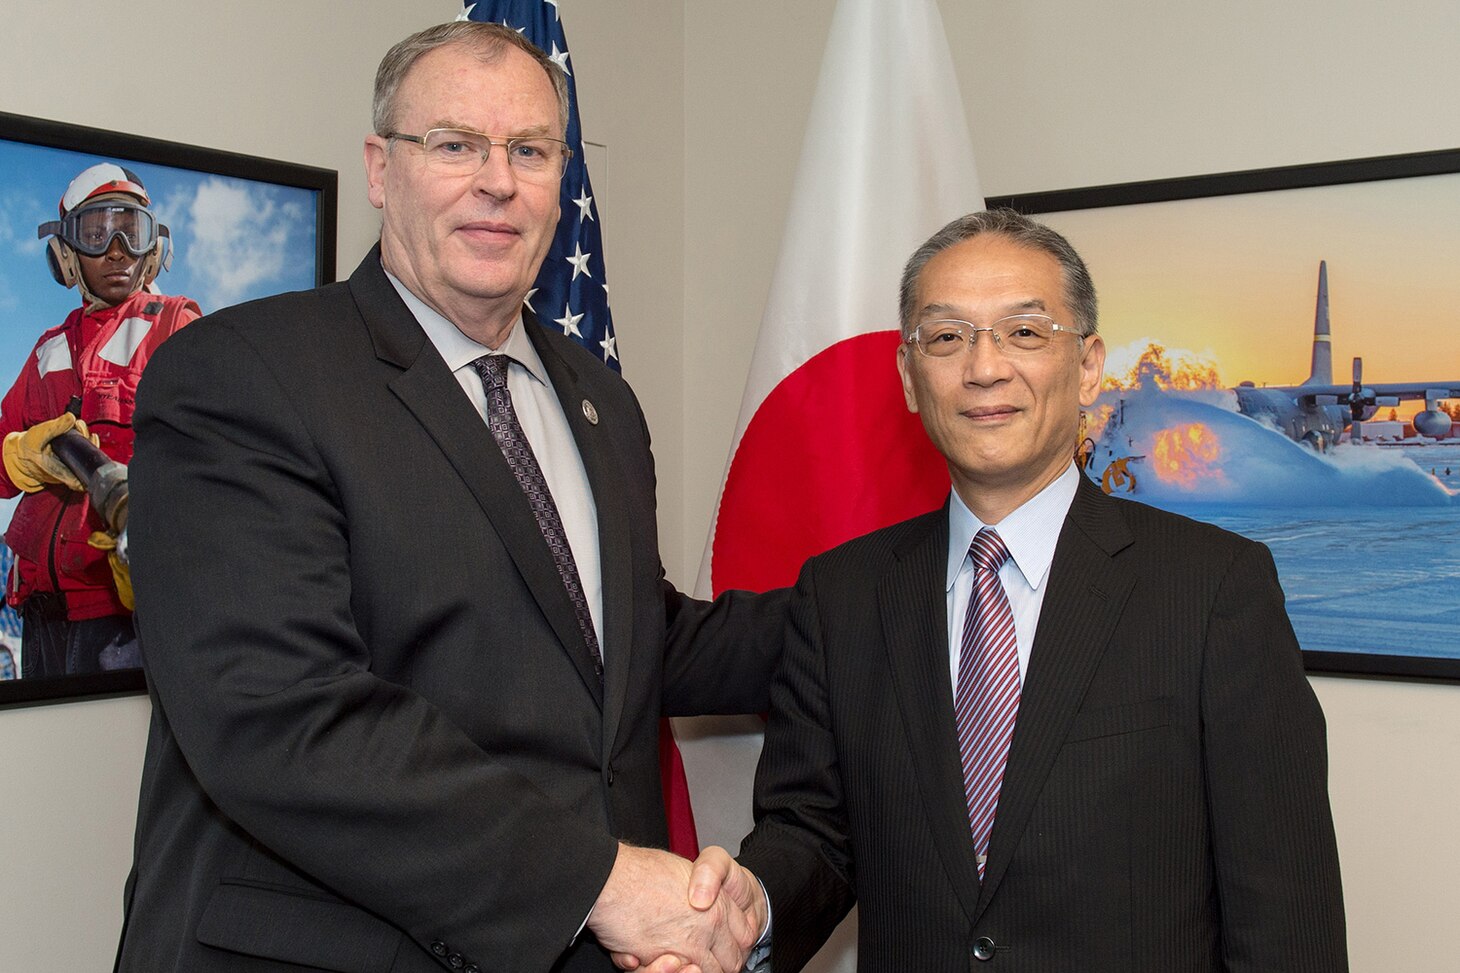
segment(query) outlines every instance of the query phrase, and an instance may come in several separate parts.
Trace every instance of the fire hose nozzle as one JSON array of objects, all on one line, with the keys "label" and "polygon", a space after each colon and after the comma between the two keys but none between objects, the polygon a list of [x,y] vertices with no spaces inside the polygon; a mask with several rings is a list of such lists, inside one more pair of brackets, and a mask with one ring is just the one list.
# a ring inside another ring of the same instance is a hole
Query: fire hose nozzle
[{"label": "fire hose nozzle", "polygon": [[50,444],[54,453],[77,477],[85,487],[92,505],[113,535],[121,535],[126,528],[128,501],[128,467],[106,456],[99,447],[74,429],[52,440]]}]

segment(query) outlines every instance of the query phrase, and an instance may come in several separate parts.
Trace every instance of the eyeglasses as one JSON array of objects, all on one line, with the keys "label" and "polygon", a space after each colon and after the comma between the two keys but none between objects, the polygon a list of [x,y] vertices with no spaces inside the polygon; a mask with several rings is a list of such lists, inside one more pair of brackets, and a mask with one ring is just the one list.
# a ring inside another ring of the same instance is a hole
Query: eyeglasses
[{"label": "eyeglasses", "polygon": [[552,138],[536,136],[502,138],[461,129],[433,129],[420,136],[396,132],[386,135],[386,139],[410,141],[421,145],[428,168],[443,175],[460,176],[475,174],[485,165],[493,146],[503,146],[511,169],[517,177],[534,182],[551,182],[560,179],[572,154],[566,142]]},{"label": "eyeglasses", "polygon": [[38,228],[38,237],[57,235],[79,253],[94,257],[106,254],[114,239],[120,239],[123,246],[132,257],[140,257],[152,250],[160,237],[169,237],[168,231],[149,210],[134,204],[113,200],[108,200],[70,212],[60,220],[42,224]]},{"label": "eyeglasses", "polygon": [[1071,334],[1082,341],[1085,336],[1078,329],[1057,324],[1050,317],[1040,314],[1021,314],[1002,318],[985,327],[977,327],[969,322],[955,319],[940,319],[921,323],[903,341],[915,346],[922,355],[932,358],[946,358],[954,356],[965,350],[971,350],[982,332],[990,333],[996,346],[1007,356],[1022,357],[1038,355],[1051,347],[1057,333]]}]

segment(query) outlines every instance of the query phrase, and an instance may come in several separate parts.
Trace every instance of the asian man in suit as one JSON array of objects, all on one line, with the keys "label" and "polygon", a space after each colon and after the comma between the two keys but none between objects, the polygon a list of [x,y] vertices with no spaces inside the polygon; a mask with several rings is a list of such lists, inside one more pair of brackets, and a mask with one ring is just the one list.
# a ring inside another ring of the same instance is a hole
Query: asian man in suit
[{"label": "asian man in suit", "polygon": [[562,70],[508,27],[464,21],[425,30],[392,48],[376,76],[374,132],[364,142],[370,201],[383,211],[381,240],[347,282],[229,309],[199,321],[153,360],[140,394],[132,480],[131,542],[142,644],[153,704],[119,971],[612,971],[608,949],[678,954],[707,973],[738,968],[755,934],[734,902],[697,914],[684,901],[690,863],[667,853],[658,756],[660,715],[761,711],[784,624],[784,594],[694,602],[665,583],[657,545],[653,465],[644,418],[626,383],[577,345],[539,325],[523,307],[557,222],[568,101]]},{"label": "asian man in suit", "polygon": [[1082,260],[1062,235],[1012,211],[994,211],[956,219],[911,256],[902,280],[899,369],[908,406],[947,461],[953,489],[943,508],[848,543],[806,563],[797,587],[756,783],[756,825],[735,865],[719,848],[707,851],[692,880],[705,905],[721,887],[747,901],[769,891],[771,969],[799,970],[856,901],[859,970],[1024,973],[1335,973],[1348,969],[1339,865],[1327,793],[1324,719],[1304,673],[1271,556],[1264,546],[1211,526],[1101,493],[1073,465],[1082,409],[1096,403],[1104,361],[1093,284]]}]

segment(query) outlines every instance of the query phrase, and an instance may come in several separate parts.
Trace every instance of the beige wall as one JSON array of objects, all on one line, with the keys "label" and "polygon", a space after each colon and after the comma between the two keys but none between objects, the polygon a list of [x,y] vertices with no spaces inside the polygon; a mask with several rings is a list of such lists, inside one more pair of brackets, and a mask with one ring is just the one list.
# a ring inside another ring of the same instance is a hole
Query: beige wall
[{"label": "beige wall", "polygon": [[[775,257],[805,117],[834,0],[562,1],[582,96],[585,135],[608,146],[595,173],[626,375],[640,394],[656,438],[664,556],[673,580],[692,587]],[[1460,137],[1460,65],[1449,55],[1460,17],[1446,0],[1373,5],[1322,3],[1212,5],[940,0],[960,72],[985,191],[996,194],[1455,146]],[[382,50],[411,29],[455,15],[451,0],[263,0],[241,5],[132,0],[127,31],[150,37],[157,67],[127,67],[152,82],[129,86],[116,76],[93,82],[81,73],[83,37],[115,19],[113,5],[87,0],[63,4],[24,0],[7,4],[5,57],[0,58],[0,109],[323,166],[341,172],[340,271],[346,275],[373,240],[379,223],[362,196],[359,144],[367,125],[369,81]],[[105,969],[116,938],[148,706],[135,698],[0,711],[0,970]],[[1333,793],[1343,855],[1356,971],[1450,969],[1449,903],[1460,847],[1452,822],[1460,791],[1454,773],[1460,738],[1460,687],[1319,678],[1315,684],[1329,717]],[[715,838],[734,842],[739,805]]]}]

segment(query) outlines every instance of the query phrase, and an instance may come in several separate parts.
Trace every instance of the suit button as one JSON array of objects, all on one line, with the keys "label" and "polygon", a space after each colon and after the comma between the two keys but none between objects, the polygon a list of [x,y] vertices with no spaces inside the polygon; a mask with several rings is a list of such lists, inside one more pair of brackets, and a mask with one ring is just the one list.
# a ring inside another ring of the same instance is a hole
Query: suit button
[{"label": "suit button", "polygon": [[464,958],[459,954],[451,953],[446,960],[448,965],[455,970],[460,970],[464,965]]},{"label": "suit button", "polygon": [[480,967],[475,964],[469,964],[463,969],[462,973],[481,973]]},{"label": "suit button", "polygon": [[429,948],[433,954],[438,957],[444,957],[448,954],[448,949],[444,942],[436,941],[431,943]]},{"label": "suit button", "polygon": [[990,938],[985,936],[977,939],[974,944],[973,949],[973,954],[976,959],[982,961],[986,961],[990,960],[994,957],[995,949],[995,942]]}]

